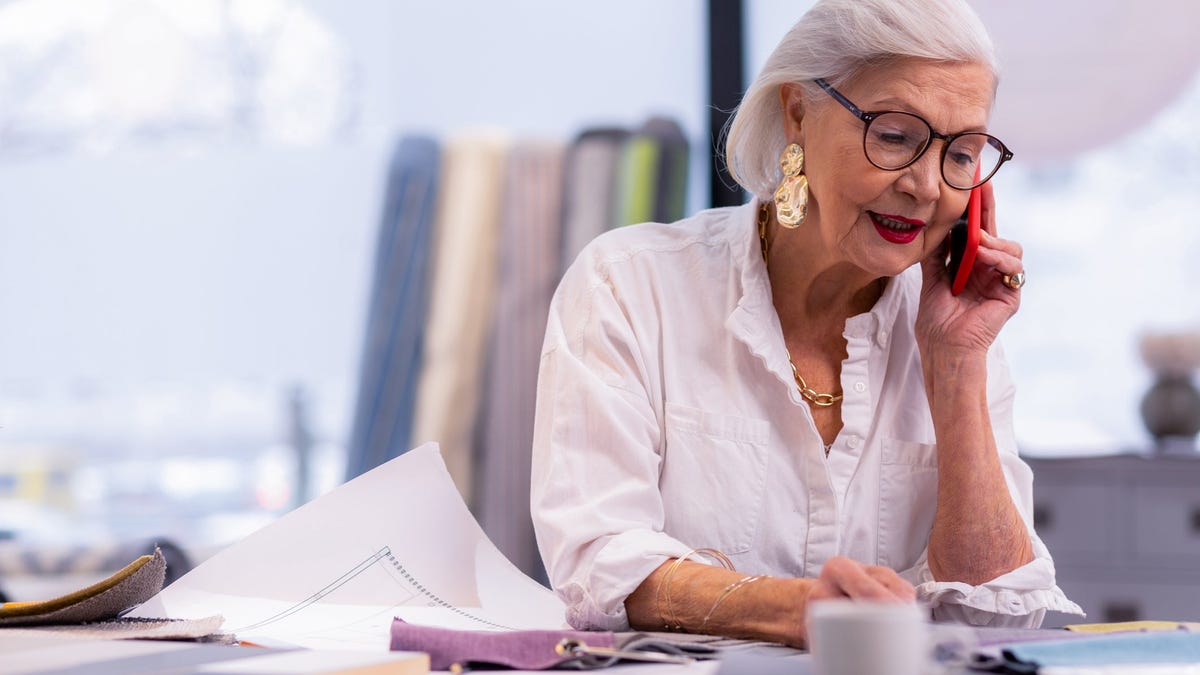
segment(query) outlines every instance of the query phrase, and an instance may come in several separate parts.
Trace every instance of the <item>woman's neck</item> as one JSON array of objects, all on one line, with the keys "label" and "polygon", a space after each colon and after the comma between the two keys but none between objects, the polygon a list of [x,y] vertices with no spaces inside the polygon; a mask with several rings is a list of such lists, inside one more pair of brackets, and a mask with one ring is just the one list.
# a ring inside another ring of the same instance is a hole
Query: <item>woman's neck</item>
[{"label": "woman's neck", "polygon": [[773,209],[769,209],[770,214],[766,230],[768,271],[775,305],[786,334],[791,326],[805,326],[807,333],[818,327],[819,332],[835,331],[839,337],[847,318],[869,311],[881,297],[886,284],[886,278],[873,277],[840,256],[818,235],[820,231],[812,216],[798,228],[790,230],[782,229],[774,219]]}]

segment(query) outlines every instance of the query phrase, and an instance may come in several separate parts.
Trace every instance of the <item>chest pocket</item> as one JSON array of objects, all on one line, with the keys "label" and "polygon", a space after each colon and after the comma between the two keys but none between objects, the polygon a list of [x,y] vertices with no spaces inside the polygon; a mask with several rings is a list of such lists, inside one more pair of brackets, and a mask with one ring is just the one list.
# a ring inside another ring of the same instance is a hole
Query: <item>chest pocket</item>
[{"label": "chest pocket", "polygon": [[667,403],[665,410],[665,431],[666,445],[660,484],[664,502],[666,532],[693,547],[710,547],[732,554],[748,551],[752,546],[761,518],[767,479],[769,424],[763,420],[711,413],[698,409]]},{"label": "chest pocket", "polygon": [[912,567],[927,546],[936,508],[937,470],[937,445],[885,438],[883,444],[879,499],[879,564],[901,571]]}]

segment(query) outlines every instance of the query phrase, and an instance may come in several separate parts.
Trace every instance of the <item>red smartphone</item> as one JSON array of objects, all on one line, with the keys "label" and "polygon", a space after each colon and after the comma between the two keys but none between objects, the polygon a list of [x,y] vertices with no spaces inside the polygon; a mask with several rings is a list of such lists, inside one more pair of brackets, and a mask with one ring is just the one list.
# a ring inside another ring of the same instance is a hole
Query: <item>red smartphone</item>
[{"label": "red smartphone", "polygon": [[981,204],[982,200],[981,187],[971,189],[967,208],[958,221],[952,228],[948,237],[949,249],[947,260],[947,269],[951,284],[952,295],[958,295],[964,290],[972,271],[980,239],[981,219]]}]

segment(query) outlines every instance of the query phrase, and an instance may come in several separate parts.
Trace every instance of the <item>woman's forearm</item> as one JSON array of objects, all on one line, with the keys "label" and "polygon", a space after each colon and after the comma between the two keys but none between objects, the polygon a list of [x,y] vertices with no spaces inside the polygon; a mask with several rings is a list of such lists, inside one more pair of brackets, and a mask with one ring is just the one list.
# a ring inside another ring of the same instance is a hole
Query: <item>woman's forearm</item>
[{"label": "woman's forearm", "polygon": [[788,579],[762,576],[748,583],[744,581],[750,575],[685,560],[672,574],[670,569],[675,560],[669,560],[649,575],[624,602],[630,626],[636,630],[657,631],[673,630],[776,642],[803,648],[805,641],[804,622],[807,594],[814,581],[807,579]]},{"label": "woman's forearm", "polygon": [[940,581],[960,581],[976,586],[1032,561],[1032,543],[1024,523],[1010,495],[999,458],[991,425],[986,392],[986,354],[933,357],[925,366],[926,385],[938,447],[938,473],[937,508],[930,539],[928,560],[933,577]]}]

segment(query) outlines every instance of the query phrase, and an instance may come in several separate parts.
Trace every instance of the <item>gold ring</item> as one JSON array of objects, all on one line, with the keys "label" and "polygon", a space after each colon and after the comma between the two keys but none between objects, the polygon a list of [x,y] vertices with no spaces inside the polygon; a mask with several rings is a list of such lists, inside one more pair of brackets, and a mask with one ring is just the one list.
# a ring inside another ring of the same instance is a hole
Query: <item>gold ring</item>
[{"label": "gold ring", "polygon": [[1024,271],[1016,273],[1015,275],[1008,275],[1006,274],[1002,275],[1002,280],[1005,285],[1014,290],[1019,290],[1026,282]]}]

